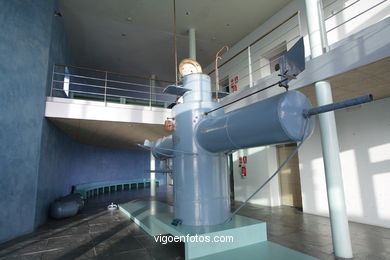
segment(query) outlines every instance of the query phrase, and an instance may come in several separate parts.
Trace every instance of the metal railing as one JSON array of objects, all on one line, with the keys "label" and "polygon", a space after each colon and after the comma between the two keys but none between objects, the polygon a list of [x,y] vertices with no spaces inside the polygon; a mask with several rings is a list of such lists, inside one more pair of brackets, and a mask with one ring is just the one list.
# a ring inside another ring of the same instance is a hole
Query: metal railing
[{"label": "metal railing", "polygon": [[[230,80],[238,76],[239,82],[225,84],[219,83],[221,89],[227,89],[233,92],[232,85],[236,86],[239,91],[247,87],[251,87],[255,81],[274,73],[273,66],[273,60],[282,52],[276,53],[283,44],[286,51],[303,35],[301,25],[302,16],[300,12],[296,12],[279,24],[261,36],[244,48],[244,47],[230,58],[223,60],[219,66],[219,78],[222,79],[228,78]],[[385,10],[389,5],[389,0],[328,0],[323,2],[325,27],[329,45],[333,44],[364,28],[373,17],[368,16],[369,12],[372,15],[381,10]],[[208,74],[215,78],[215,73],[212,69]],[[278,55],[271,55],[271,53],[278,54]],[[380,21],[380,17],[375,19]],[[382,14],[382,17],[386,15]]]},{"label": "metal railing", "polygon": [[[260,79],[270,75],[275,72],[271,65],[288,49],[288,46],[292,46],[301,36],[300,13],[296,12],[281,23],[255,40],[230,58],[226,60],[219,66],[220,70],[220,78],[224,79],[228,78],[230,80],[225,84],[220,83],[221,89],[227,89],[231,92],[239,91],[247,87],[252,87],[254,82]],[[212,77],[216,76],[213,69],[209,74]]]},{"label": "metal railing", "polygon": [[168,85],[174,83],[169,81],[157,79],[153,76],[149,78],[106,71],[75,66],[59,64],[53,66],[50,97],[57,97],[98,101],[104,102],[106,104],[109,102],[114,103],[140,105],[147,106],[168,107],[171,103],[175,102],[176,96],[163,93],[164,88]]}]

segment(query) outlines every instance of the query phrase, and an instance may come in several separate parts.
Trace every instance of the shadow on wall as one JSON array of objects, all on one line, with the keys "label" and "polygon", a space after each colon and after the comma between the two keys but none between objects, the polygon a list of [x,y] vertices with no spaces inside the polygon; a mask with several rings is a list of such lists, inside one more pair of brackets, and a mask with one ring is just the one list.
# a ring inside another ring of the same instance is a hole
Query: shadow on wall
[{"label": "shadow on wall", "polygon": [[[347,209],[350,220],[375,225],[390,227],[390,207],[388,201],[390,194],[388,187],[390,180],[390,117],[387,111],[390,111],[390,99],[388,98],[365,105],[336,112],[336,117],[340,147],[340,156]],[[328,215],[325,179],[318,126],[314,134],[303,146],[299,155],[301,166],[301,178],[303,195],[304,211],[310,213],[322,215]]]},{"label": "shadow on wall", "polygon": [[[268,147],[258,147],[240,150],[233,153],[233,164],[234,186],[234,196],[236,201],[244,201],[256,190],[260,187],[273,172],[276,168],[277,163],[275,154],[274,159],[268,155],[271,153],[275,153],[275,147]],[[260,205],[271,206],[278,205],[279,198],[274,195],[279,194],[278,185],[279,185],[278,178],[276,177],[248,202]],[[241,169],[239,166],[239,157],[242,157],[247,155],[246,172],[246,176],[241,176]]]}]

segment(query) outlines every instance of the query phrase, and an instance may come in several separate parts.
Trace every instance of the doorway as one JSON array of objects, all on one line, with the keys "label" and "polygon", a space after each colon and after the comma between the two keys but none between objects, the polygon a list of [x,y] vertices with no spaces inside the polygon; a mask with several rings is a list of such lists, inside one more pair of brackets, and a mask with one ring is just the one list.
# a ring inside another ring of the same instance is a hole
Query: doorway
[{"label": "doorway", "polygon": [[[281,199],[281,203],[282,205],[294,207],[302,210],[302,203],[301,188],[299,167],[299,163],[298,154],[295,154],[288,163],[284,166],[279,175],[279,179]],[[288,157],[297,147],[296,142],[291,144],[277,145],[277,153],[279,165],[285,161]]]}]

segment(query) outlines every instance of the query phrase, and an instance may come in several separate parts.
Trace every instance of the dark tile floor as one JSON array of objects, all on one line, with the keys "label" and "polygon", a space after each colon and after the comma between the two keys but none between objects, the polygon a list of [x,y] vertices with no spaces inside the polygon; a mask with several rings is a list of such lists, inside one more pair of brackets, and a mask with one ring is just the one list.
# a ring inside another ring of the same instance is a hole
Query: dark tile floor
[{"label": "dark tile floor", "polygon": [[[81,213],[76,216],[61,220],[51,220],[34,232],[4,243],[0,245],[0,259],[135,259],[173,259],[177,260],[184,259],[184,243],[171,243],[164,245],[155,242],[155,240],[119,211],[110,212],[105,207],[111,202],[119,203],[134,200],[144,200],[149,199],[149,189],[140,189],[103,195],[89,200]],[[241,215],[259,219],[267,222],[269,240],[310,255],[323,259],[334,259],[328,218],[305,214],[295,209],[288,207],[263,207],[252,205],[247,205],[240,211]],[[365,259],[369,260],[382,259],[390,259],[390,229],[350,222],[350,227],[355,259]],[[172,203],[172,192],[171,187],[158,187],[156,199],[162,201]]]}]

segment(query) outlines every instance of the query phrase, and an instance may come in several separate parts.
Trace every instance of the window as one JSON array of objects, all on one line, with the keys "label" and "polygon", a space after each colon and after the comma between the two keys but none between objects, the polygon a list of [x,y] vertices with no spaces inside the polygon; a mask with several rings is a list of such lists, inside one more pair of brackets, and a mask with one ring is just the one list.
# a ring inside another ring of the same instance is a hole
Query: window
[{"label": "window", "polygon": [[264,58],[268,59],[269,60],[270,72],[271,74],[275,72],[275,65],[279,64],[280,57],[286,53],[287,51],[286,44],[284,41],[283,43],[278,45],[271,50],[264,54]]},{"label": "window", "polygon": [[229,78],[228,76],[226,77],[219,81],[221,82],[219,82],[220,90],[230,93],[228,92],[230,92],[229,85]]}]

